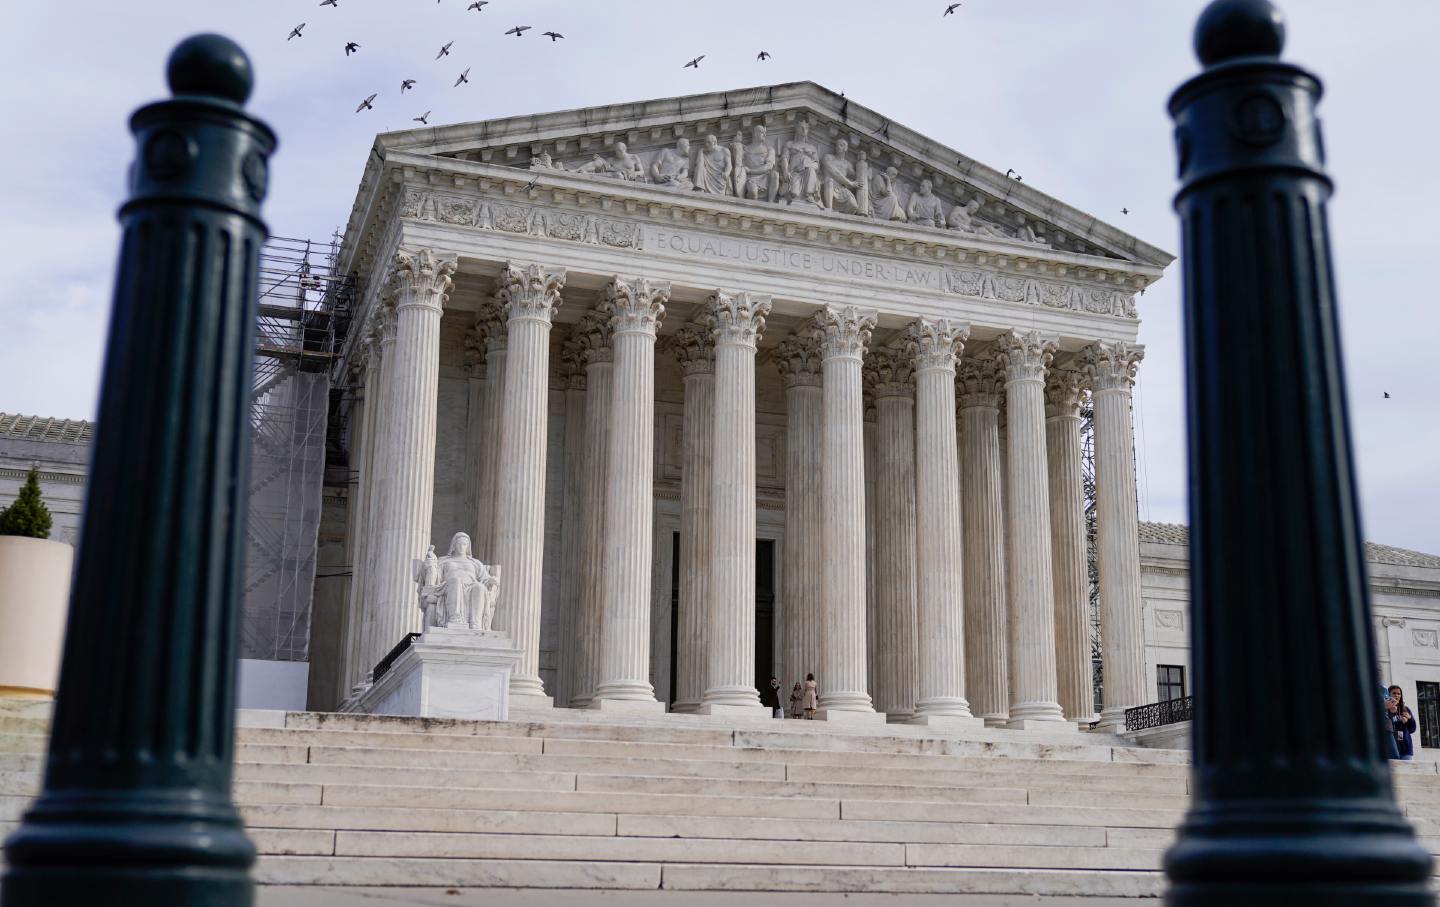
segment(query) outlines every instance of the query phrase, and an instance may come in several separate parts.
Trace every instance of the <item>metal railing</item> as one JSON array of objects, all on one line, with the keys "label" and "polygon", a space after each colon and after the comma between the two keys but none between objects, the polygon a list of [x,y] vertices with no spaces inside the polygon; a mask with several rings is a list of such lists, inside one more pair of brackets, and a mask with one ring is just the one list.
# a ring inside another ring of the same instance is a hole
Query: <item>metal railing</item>
[{"label": "metal railing", "polygon": [[1193,708],[1193,696],[1187,696],[1174,699],[1130,708],[1125,711],[1125,728],[1126,732],[1148,729],[1191,720]]}]

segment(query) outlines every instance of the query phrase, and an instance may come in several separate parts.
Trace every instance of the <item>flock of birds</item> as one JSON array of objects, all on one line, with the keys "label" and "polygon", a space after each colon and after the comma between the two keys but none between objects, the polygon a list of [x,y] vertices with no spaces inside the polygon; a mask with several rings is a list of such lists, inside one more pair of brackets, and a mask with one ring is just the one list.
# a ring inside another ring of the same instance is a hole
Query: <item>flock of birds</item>
[{"label": "flock of birds", "polygon": [[[531,25],[516,25],[503,32],[505,36],[523,37],[526,32],[532,30]],[[366,96],[355,109],[356,113],[372,109],[379,92]],[[472,0],[465,11],[483,12],[492,0]],[[344,45],[344,53],[347,58],[361,50],[361,44],[349,40]],[[466,67],[458,76],[451,87],[458,87],[469,82],[470,67]],[[946,4],[941,18],[953,15],[963,5],[962,1]],[[454,39],[440,46],[435,61],[450,55]],[[290,31],[287,42],[301,36],[308,22],[302,22]],[[684,63],[682,67],[698,69],[706,54],[701,54]],[[403,79],[399,90],[402,96],[415,86],[417,79]],[[566,37],[562,34],[552,30],[540,33],[544,37],[548,37],[553,43]],[[425,126],[433,110],[427,110],[422,114],[411,119]],[[767,62],[772,56],[768,51],[762,50],[756,55],[756,62]],[[321,0],[319,7],[333,7],[338,9],[340,0]],[[1023,176],[1009,168],[1006,173],[1007,178],[1023,182]],[[888,139],[888,122],[884,122],[875,132]],[[1129,215],[1128,208],[1121,208],[1122,215]]]}]

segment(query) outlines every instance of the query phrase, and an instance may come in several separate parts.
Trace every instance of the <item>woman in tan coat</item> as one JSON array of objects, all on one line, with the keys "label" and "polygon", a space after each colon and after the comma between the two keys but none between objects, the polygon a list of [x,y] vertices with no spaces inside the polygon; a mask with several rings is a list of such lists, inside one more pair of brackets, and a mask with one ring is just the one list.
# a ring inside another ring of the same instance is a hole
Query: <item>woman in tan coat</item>
[{"label": "woman in tan coat", "polygon": [[813,673],[808,673],[803,686],[803,702],[804,718],[813,720],[818,703],[818,688]]}]

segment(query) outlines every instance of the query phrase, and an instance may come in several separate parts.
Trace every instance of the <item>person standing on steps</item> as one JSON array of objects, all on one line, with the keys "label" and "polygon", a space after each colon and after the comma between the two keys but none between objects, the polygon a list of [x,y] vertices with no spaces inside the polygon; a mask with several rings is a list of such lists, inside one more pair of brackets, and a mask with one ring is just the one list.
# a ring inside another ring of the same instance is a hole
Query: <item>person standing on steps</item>
[{"label": "person standing on steps", "polygon": [[1398,753],[1395,758],[1405,761],[1414,760],[1413,735],[1417,728],[1417,724],[1412,712],[1403,700],[1403,690],[1397,685],[1393,685],[1388,688],[1387,710]]},{"label": "person standing on steps", "polygon": [[813,719],[818,703],[818,687],[813,673],[807,673],[803,688],[803,709],[805,719]]},{"label": "person standing on steps", "polygon": [[761,691],[760,696],[762,704],[771,709],[772,718],[783,719],[784,713],[780,703],[780,683],[778,678],[772,676],[768,686]]},{"label": "person standing on steps", "polygon": [[802,719],[802,712],[804,695],[801,681],[797,681],[794,685],[789,698],[789,706],[790,718],[795,719]]}]

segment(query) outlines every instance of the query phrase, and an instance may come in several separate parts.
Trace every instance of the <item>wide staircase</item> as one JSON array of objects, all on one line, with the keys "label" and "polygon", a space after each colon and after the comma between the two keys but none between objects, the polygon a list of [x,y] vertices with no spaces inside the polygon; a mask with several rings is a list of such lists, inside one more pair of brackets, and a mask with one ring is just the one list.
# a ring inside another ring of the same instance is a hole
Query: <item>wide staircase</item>
[{"label": "wide staircase", "polygon": [[[896,725],[866,730],[798,721],[752,721],[725,728],[691,716],[620,718],[559,712],[527,721],[471,722],[308,713],[241,713],[234,794],[261,855],[255,873],[262,883],[292,885],[957,893],[1152,898],[1161,892],[1160,860],[1187,803],[1187,756],[1183,751],[1138,749],[1115,737],[978,730],[947,734]],[[0,712],[0,833],[12,830],[39,784],[48,719],[36,710]],[[1398,765],[1397,783],[1406,811],[1434,850],[1440,843],[1440,776],[1433,761]]]}]

